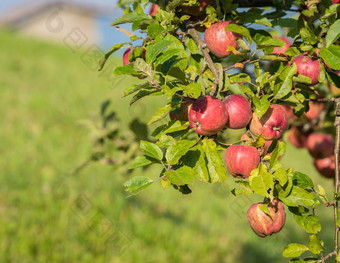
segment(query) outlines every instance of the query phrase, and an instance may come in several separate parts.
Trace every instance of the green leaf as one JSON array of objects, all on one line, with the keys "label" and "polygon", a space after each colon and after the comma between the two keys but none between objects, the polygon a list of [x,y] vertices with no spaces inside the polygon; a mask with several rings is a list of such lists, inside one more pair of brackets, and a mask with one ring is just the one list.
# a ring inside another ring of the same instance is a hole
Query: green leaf
[{"label": "green leaf", "polygon": [[188,129],[189,123],[187,122],[176,121],[172,121],[167,124],[157,127],[153,133],[152,132],[152,136],[158,138],[163,134],[168,134],[181,131]]},{"label": "green leaf", "polygon": [[275,61],[286,62],[287,60],[288,59],[284,57],[280,57],[275,55],[267,55],[259,57],[260,60],[267,61]]},{"label": "green leaf", "polygon": [[239,34],[245,37],[249,44],[250,45],[252,41],[252,39],[250,34],[248,30],[248,29],[242,26],[234,24],[229,24],[225,29],[225,30],[234,32]]},{"label": "green leaf", "polygon": [[129,166],[129,169],[133,169],[139,167],[145,166],[153,163],[158,162],[157,160],[152,158],[148,156],[143,155],[141,156],[137,156],[132,162]]},{"label": "green leaf", "polygon": [[253,191],[265,197],[269,197],[269,192],[272,192],[274,187],[273,176],[267,171],[266,167],[262,164],[259,165],[261,166],[252,172],[250,178],[249,176],[250,185]]},{"label": "green leaf", "polygon": [[286,151],[286,146],[284,142],[278,141],[277,141],[276,145],[270,157],[270,167],[272,170],[276,170],[281,167],[281,164],[279,162],[279,157],[283,155]]},{"label": "green leaf", "polygon": [[130,65],[122,66],[118,67],[114,69],[113,75],[130,75],[137,74],[139,73],[135,70],[134,69],[132,64],[128,64]]},{"label": "green leaf", "polygon": [[270,217],[271,217],[271,215],[269,209],[267,205],[263,204],[264,205],[259,205],[259,209]]},{"label": "green leaf", "polygon": [[326,48],[327,48],[337,40],[340,36],[340,21],[339,19],[335,21],[334,24],[331,25],[328,31],[325,39],[326,41]]},{"label": "green leaf", "polygon": [[196,146],[196,147],[198,151],[197,153],[198,155],[197,161],[194,168],[196,172],[196,177],[200,180],[204,182],[211,182],[211,181],[208,169],[207,170],[207,165],[205,155],[205,153],[201,145],[200,144]]},{"label": "green leaf", "polygon": [[165,157],[170,165],[174,165],[178,163],[179,159],[186,154],[189,150],[195,143],[195,141],[193,140],[181,140],[179,141],[178,141],[167,149]]},{"label": "green leaf", "polygon": [[190,84],[186,85],[179,85],[184,91],[187,96],[191,98],[197,98],[201,95],[202,91],[202,87],[201,84],[192,82]]},{"label": "green leaf", "polygon": [[338,208],[337,211],[337,222],[336,223],[339,228],[340,226],[340,208]]},{"label": "green leaf", "polygon": [[260,119],[265,113],[266,113],[269,108],[270,104],[270,101],[268,99],[269,95],[264,95],[261,99],[261,100],[256,96],[253,97],[253,103],[255,106],[256,107],[255,112]]},{"label": "green leaf", "polygon": [[308,246],[310,250],[312,253],[317,255],[324,251],[324,246],[323,248],[324,243],[323,241],[319,239],[319,238],[315,233],[313,236],[312,234],[309,238]]},{"label": "green leaf", "polygon": [[164,31],[164,28],[158,24],[156,23],[152,23],[154,24],[150,24],[147,28],[148,36],[153,39],[154,39]]},{"label": "green leaf", "polygon": [[145,57],[147,63],[150,64],[154,61],[159,54],[164,51],[164,49],[172,43],[172,42],[167,40],[163,40],[159,42],[157,42],[147,47],[147,49]]},{"label": "green leaf", "polygon": [[142,20],[152,20],[152,18],[148,15],[144,13],[134,13],[134,12],[132,13],[124,14],[124,15],[118,18],[112,22],[111,26],[113,26],[121,24],[129,23]]},{"label": "green leaf", "polygon": [[283,256],[286,257],[298,257],[303,253],[309,250],[307,246],[300,244],[295,243],[291,243],[286,247],[285,248],[283,252]]},{"label": "green leaf", "polygon": [[162,160],[163,158],[163,153],[162,151],[157,145],[147,141],[142,141],[144,140],[140,141],[140,149],[143,151],[149,156],[158,160]]},{"label": "green leaf", "polygon": [[124,183],[125,191],[129,192],[129,196],[135,195],[153,183],[153,180],[149,178],[142,176],[138,176],[131,178],[131,179]]},{"label": "green leaf", "polygon": [[303,189],[296,186],[293,186],[291,191],[289,195],[283,199],[282,200],[286,205],[291,206],[298,206],[302,205],[311,206],[315,203],[313,194]]},{"label": "green leaf", "polygon": [[250,186],[249,182],[245,181],[241,180],[243,181],[235,181],[236,184],[240,186],[240,188],[236,188],[232,190],[232,194],[236,196],[246,194],[252,194],[253,192],[253,191]]},{"label": "green leaf", "polygon": [[304,174],[299,172],[295,172],[293,177],[293,181],[294,185],[298,186],[299,187],[304,189],[309,188],[313,188],[314,186],[313,182],[312,181],[308,176]]},{"label": "green leaf", "polygon": [[111,47],[111,50],[107,53],[106,53],[99,63],[99,67],[98,71],[101,71],[106,63],[109,57],[115,52],[124,46],[124,43],[120,43],[118,44],[117,44]]},{"label": "green leaf", "polygon": [[208,169],[210,176],[211,182],[213,183],[219,181],[223,183],[226,178],[226,171],[221,157],[217,150],[216,145],[216,144],[213,140],[209,139],[204,139],[202,142],[202,147],[205,153],[207,161],[208,161]]},{"label": "green leaf", "polygon": [[278,180],[280,185],[283,186],[287,183],[288,179],[287,172],[285,169],[281,168],[277,169],[273,175],[276,180]]},{"label": "green leaf", "polygon": [[311,28],[307,27],[304,27],[300,29],[300,34],[302,39],[304,43],[313,45],[317,43],[318,39]]},{"label": "green leaf", "polygon": [[168,179],[171,183],[176,185],[179,186],[187,184],[191,184],[193,183],[194,173],[193,169],[187,166],[183,166],[176,170],[174,170],[166,171],[165,174]]},{"label": "green leaf", "polygon": [[171,104],[167,105],[161,108],[158,108],[157,111],[152,117],[148,123],[148,125],[149,125],[163,118],[168,115],[168,114],[171,110],[171,105],[169,105]]},{"label": "green leaf", "polygon": [[340,46],[334,45],[333,44],[326,48],[321,49],[319,54],[328,66],[335,70],[340,70]]},{"label": "green leaf", "polygon": [[293,82],[292,79],[293,75],[295,75],[297,71],[297,68],[296,63],[292,63],[294,64],[290,67],[288,67],[284,70],[283,74],[286,74],[286,76],[284,80],[282,85],[280,86],[278,90],[275,90],[274,88],[274,97],[275,99],[279,99],[285,96],[291,91]]}]

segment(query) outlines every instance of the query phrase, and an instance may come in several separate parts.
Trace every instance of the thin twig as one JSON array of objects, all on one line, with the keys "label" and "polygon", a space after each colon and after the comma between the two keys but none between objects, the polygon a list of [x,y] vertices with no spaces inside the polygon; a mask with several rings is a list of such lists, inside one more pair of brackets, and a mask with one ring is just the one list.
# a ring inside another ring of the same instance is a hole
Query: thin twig
[{"label": "thin twig", "polygon": [[185,21],[184,24],[187,30],[187,31],[192,37],[196,43],[199,47],[206,61],[214,76],[214,86],[216,90],[216,88],[219,82],[219,74],[218,70],[209,54],[206,43],[203,41],[199,35],[198,31],[194,28],[194,24],[193,23],[189,21]]}]

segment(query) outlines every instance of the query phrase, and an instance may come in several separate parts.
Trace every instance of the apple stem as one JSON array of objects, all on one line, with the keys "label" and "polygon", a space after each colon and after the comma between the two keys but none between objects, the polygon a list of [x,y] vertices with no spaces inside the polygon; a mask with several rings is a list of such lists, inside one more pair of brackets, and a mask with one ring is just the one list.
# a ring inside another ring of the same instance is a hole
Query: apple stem
[{"label": "apple stem", "polygon": [[218,70],[209,54],[206,44],[201,38],[198,33],[196,29],[195,30],[194,25],[192,22],[188,21],[187,21],[184,23],[188,33],[190,34],[196,43],[199,47],[206,61],[214,76],[214,90],[213,88],[214,94],[218,85],[219,79],[219,74]]}]

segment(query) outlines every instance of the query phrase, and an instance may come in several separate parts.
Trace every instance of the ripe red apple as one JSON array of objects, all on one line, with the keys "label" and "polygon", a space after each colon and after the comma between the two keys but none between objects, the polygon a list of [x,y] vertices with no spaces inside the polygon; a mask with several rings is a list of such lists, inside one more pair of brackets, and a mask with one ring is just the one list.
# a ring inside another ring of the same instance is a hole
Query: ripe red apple
[{"label": "ripe red apple", "polygon": [[262,134],[265,140],[272,140],[280,138],[286,129],[288,124],[288,120],[286,115],[283,109],[279,105],[271,104],[267,112],[259,119],[255,111],[253,114],[253,118],[250,124],[250,130],[254,135],[258,136]]},{"label": "ripe red apple", "polygon": [[207,45],[210,51],[218,57],[223,58],[229,55],[231,51],[227,51],[228,46],[234,47],[236,50],[240,48],[239,47],[236,41],[236,38],[241,38],[243,37],[238,34],[230,31],[225,30],[225,27],[234,22],[231,21],[227,21],[223,22],[218,22],[209,27],[205,32],[204,38]]},{"label": "ripe red apple", "polygon": [[307,134],[303,134],[296,126],[292,126],[289,131],[288,139],[291,144],[297,148],[302,148],[306,147],[308,135]]},{"label": "ripe red apple", "polygon": [[339,4],[340,2],[340,0],[332,0],[332,3],[335,4]]},{"label": "ripe red apple", "polygon": [[305,114],[305,116],[308,120],[312,120],[318,118],[321,113],[323,110],[325,105],[324,104],[324,103],[313,102],[309,102],[309,112],[308,110]]},{"label": "ripe red apple", "polygon": [[[333,178],[335,175],[335,159],[334,155],[330,155],[332,156],[321,159],[315,159],[313,160],[313,164],[320,174],[328,178]],[[340,169],[340,165],[339,163],[339,167]]]},{"label": "ripe red apple", "polygon": [[233,145],[228,147],[225,153],[224,159],[227,168],[230,174],[235,177],[242,178],[248,178],[251,172],[258,167],[260,160],[260,155],[258,151],[255,147],[247,145]]},{"label": "ripe red apple", "polygon": [[274,47],[272,54],[284,54],[284,53],[291,45],[290,40],[286,37],[272,37],[274,38],[283,40],[285,43],[284,47]]},{"label": "ripe red apple", "polygon": [[313,133],[308,136],[307,140],[306,147],[311,155],[315,158],[324,158],[328,157],[332,155],[334,150],[334,140],[332,136],[328,134],[314,133]]},{"label": "ripe red apple", "polygon": [[211,135],[216,134],[223,129],[228,119],[228,116],[225,110],[224,105],[222,101],[216,98],[210,96],[206,96],[198,99],[193,103],[189,111],[189,120],[190,128],[196,128],[196,132],[201,135]]},{"label": "ripe red apple", "polygon": [[247,218],[250,225],[255,234],[261,237],[265,237],[273,234],[278,232],[284,227],[285,221],[286,216],[284,206],[279,200],[275,199],[268,204],[268,209],[270,213],[270,216],[263,212],[259,207],[265,205],[262,203],[256,203],[250,206],[247,212]]},{"label": "ripe red apple", "polygon": [[311,83],[308,85],[314,85],[318,83],[318,78],[320,74],[320,65],[318,60],[316,59],[312,59],[307,56],[301,55],[299,55],[293,59],[292,63],[295,63],[297,67],[297,73],[308,77],[311,79]]},{"label": "ripe red apple", "polygon": [[184,98],[179,108],[177,108],[173,110],[169,113],[170,119],[173,120],[188,121],[189,119],[188,117],[190,108],[193,103],[191,100]]},{"label": "ripe red apple", "polygon": [[224,102],[225,108],[229,117],[227,123],[227,127],[233,129],[240,129],[246,127],[250,121],[252,117],[252,113],[250,103],[241,95],[239,95],[235,94],[237,95],[232,95],[228,96]]},{"label": "ripe red apple", "polygon": [[284,111],[286,114],[288,119],[294,119],[298,118],[294,115],[293,111],[293,107],[292,107],[288,105],[280,105],[280,106]]},{"label": "ripe red apple", "polygon": [[203,14],[207,5],[212,5],[213,1],[214,0],[198,0],[198,1],[200,5],[198,6],[182,6],[182,11],[186,13],[194,16],[198,16]]},{"label": "ripe red apple", "polygon": [[129,56],[131,52],[131,49],[129,48],[127,49],[126,50],[123,55],[123,64],[124,66],[129,64],[130,63],[129,60]]},{"label": "ripe red apple", "polygon": [[149,15],[153,17],[156,16],[158,8],[158,5],[156,4],[152,4],[149,10]]}]

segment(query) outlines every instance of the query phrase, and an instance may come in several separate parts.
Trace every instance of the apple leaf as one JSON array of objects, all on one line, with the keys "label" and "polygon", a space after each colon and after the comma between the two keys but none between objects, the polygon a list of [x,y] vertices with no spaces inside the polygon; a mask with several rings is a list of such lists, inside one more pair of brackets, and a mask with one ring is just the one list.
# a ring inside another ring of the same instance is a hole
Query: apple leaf
[{"label": "apple leaf", "polygon": [[166,40],[162,40],[164,41],[157,42],[147,47],[147,49],[145,57],[147,63],[150,64],[151,64],[162,51],[165,51],[163,50],[173,42]]},{"label": "apple leaf", "polygon": [[209,173],[207,168],[207,164],[205,158],[205,153],[203,150],[201,145],[200,144],[189,150],[182,158],[183,163],[188,166],[193,168],[195,176],[201,181],[206,182],[210,182],[210,178]]},{"label": "apple leaf", "polygon": [[147,28],[148,36],[152,39],[154,39],[163,32],[164,32],[164,28],[160,25],[156,23],[154,23],[150,24]]},{"label": "apple leaf", "polygon": [[308,247],[312,253],[317,255],[324,251],[324,246],[323,248],[324,243],[323,241],[319,239],[319,237],[315,234],[314,234],[309,237]]},{"label": "apple leaf", "polygon": [[188,122],[182,122],[177,120],[175,121],[171,121],[167,124],[162,125],[156,128],[151,135],[156,138],[160,138],[159,137],[164,134],[168,134],[185,130],[188,128],[189,124]]},{"label": "apple leaf", "polygon": [[259,168],[258,168],[252,172],[250,178],[249,176],[250,185],[253,191],[265,197],[269,197],[269,191],[272,192],[274,188],[273,176],[267,171],[266,167],[262,164],[260,164]]},{"label": "apple leaf", "polygon": [[246,194],[252,194],[253,192],[253,191],[250,186],[249,182],[245,181],[241,180],[243,181],[235,181],[235,182],[239,187],[240,185],[240,188],[236,188],[231,191],[234,196],[236,196]]},{"label": "apple leaf", "polygon": [[312,181],[308,176],[304,174],[299,172],[295,172],[293,177],[293,181],[294,185],[298,186],[299,187],[304,189],[309,188],[314,188],[314,185]]},{"label": "apple leaf", "polygon": [[187,96],[191,98],[197,98],[201,95],[202,91],[202,87],[200,83],[193,83],[193,82],[188,85],[177,85],[182,88]]},{"label": "apple leaf", "polygon": [[152,18],[148,15],[144,13],[137,13],[133,12],[133,13],[124,14],[124,15],[118,18],[112,22],[111,26],[113,26],[121,24],[129,23],[137,21],[147,20],[147,19],[152,21]]},{"label": "apple leaf", "polygon": [[166,171],[165,174],[168,179],[171,183],[176,185],[179,186],[187,184],[191,184],[193,183],[194,173],[193,169],[187,166],[183,166],[178,169],[174,170]]},{"label": "apple leaf", "polygon": [[279,161],[279,157],[283,155],[286,151],[286,146],[284,142],[277,141],[276,145],[270,157],[270,169],[275,170],[276,170],[282,166],[282,165]]},{"label": "apple leaf", "polygon": [[154,114],[148,123],[148,125],[149,125],[167,116],[168,114],[171,110],[172,109],[170,104],[167,105],[161,108],[158,108],[156,113]]},{"label": "apple leaf", "polygon": [[321,49],[319,53],[322,58],[328,66],[335,70],[340,70],[340,46],[334,45],[333,44],[326,48]]},{"label": "apple leaf", "polygon": [[132,64],[129,64],[125,66],[121,66],[116,68],[115,69],[113,73],[113,75],[127,75],[140,74],[134,69]]},{"label": "apple leaf", "polygon": [[287,197],[283,198],[282,200],[286,205],[291,206],[297,206],[295,207],[302,205],[311,206],[315,203],[313,194],[301,188],[294,185],[290,193]]},{"label": "apple leaf", "polygon": [[132,178],[131,179],[124,183],[125,191],[129,192],[129,196],[135,195],[150,185],[154,182],[153,180],[147,177],[141,176],[137,176]]},{"label": "apple leaf", "polygon": [[296,74],[297,70],[297,68],[296,63],[293,63],[293,65],[289,67],[288,67],[282,72],[282,76],[284,76],[285,77],[281,86],[275,86],[279,88],[278,89],[274,89],[274,98],[276,99],[280,99],[285,96],[291,91],[293,82],[292,79],[293,75]]},{"label": "apple leaf", "polygon": [[327,72],[326,70],[326,76],[329,82],[335,86],[336,87],[340,89],[340,76],[339,76],[336,74],[332,72]]},{"label": "apple leaf", "polygon": [[169,147],[166,152],[165,156],[167,160],[170,165],[174,165],[178,163],[179,159],[186,154],[189,150],[196,142],[193,140],[182,140],[178,141]]},{"label": "apple leaf", "polygon": [[300,244],[295,243],[291,243],[286,247],[285,248],[283,252],[283,256],[286,257],[298,257],[303,253],[309,250],[307,246]]},{"label": "apple leaf", "polygon": [[266,113],[269,108],[270,104],[270,103],[269,99],[268,101],[269,95],[264,95],[261,99],[261,100],[256,96],[253,97],[253,102],[255,106],[256,107],[255,112],[260,119],[265,113]]},{"label": "apple leaf", "polygon": [[147,141],[140,141],[140,149],[143,151],[149,156],[158,160],[162,160],[163,158],[163,153],[162,151],[157,145]]},{"label": "apple leaf", "polygon": [[287,183],[288,179],[287,172],[285,169],[281,168],[277,169],[273,175],[276,180],[278,180],[280,185],[283,186]]},{"label": "apple leaf", "polygon": [[139,167],[145,166],[153,163],[158,162],[157,160],[148,156],[142,155],[141,156],[137,156],[131,163],[129,166],[129,169],[133,169]]},{"label": "apple leaf", "polygon": [[326,41],[326,48],[327,48],[337,40],[340,36],[340,20],[336,20],[330,27],[328,31],[325,39]]},{"label": "apple leaf", "polygon": [[248,29],[242,26],[234,24],[229,24],[225,29],[225,30],[235,32],[233,33],[237,33],[245,37],[249,44],[249,46],[252,42],[252,39]]},{"label": "apple leaf", "polygon": [[208,161],[208,169],[210,176],[211,182],[213,183],[219,181],[223,183],[226,178],[226,171],[221,157],[218,151],[217,152],[216,144],[213,140],[209,139],[204,139],[202,142],[202,147],[205,153],[207,161]]}]

